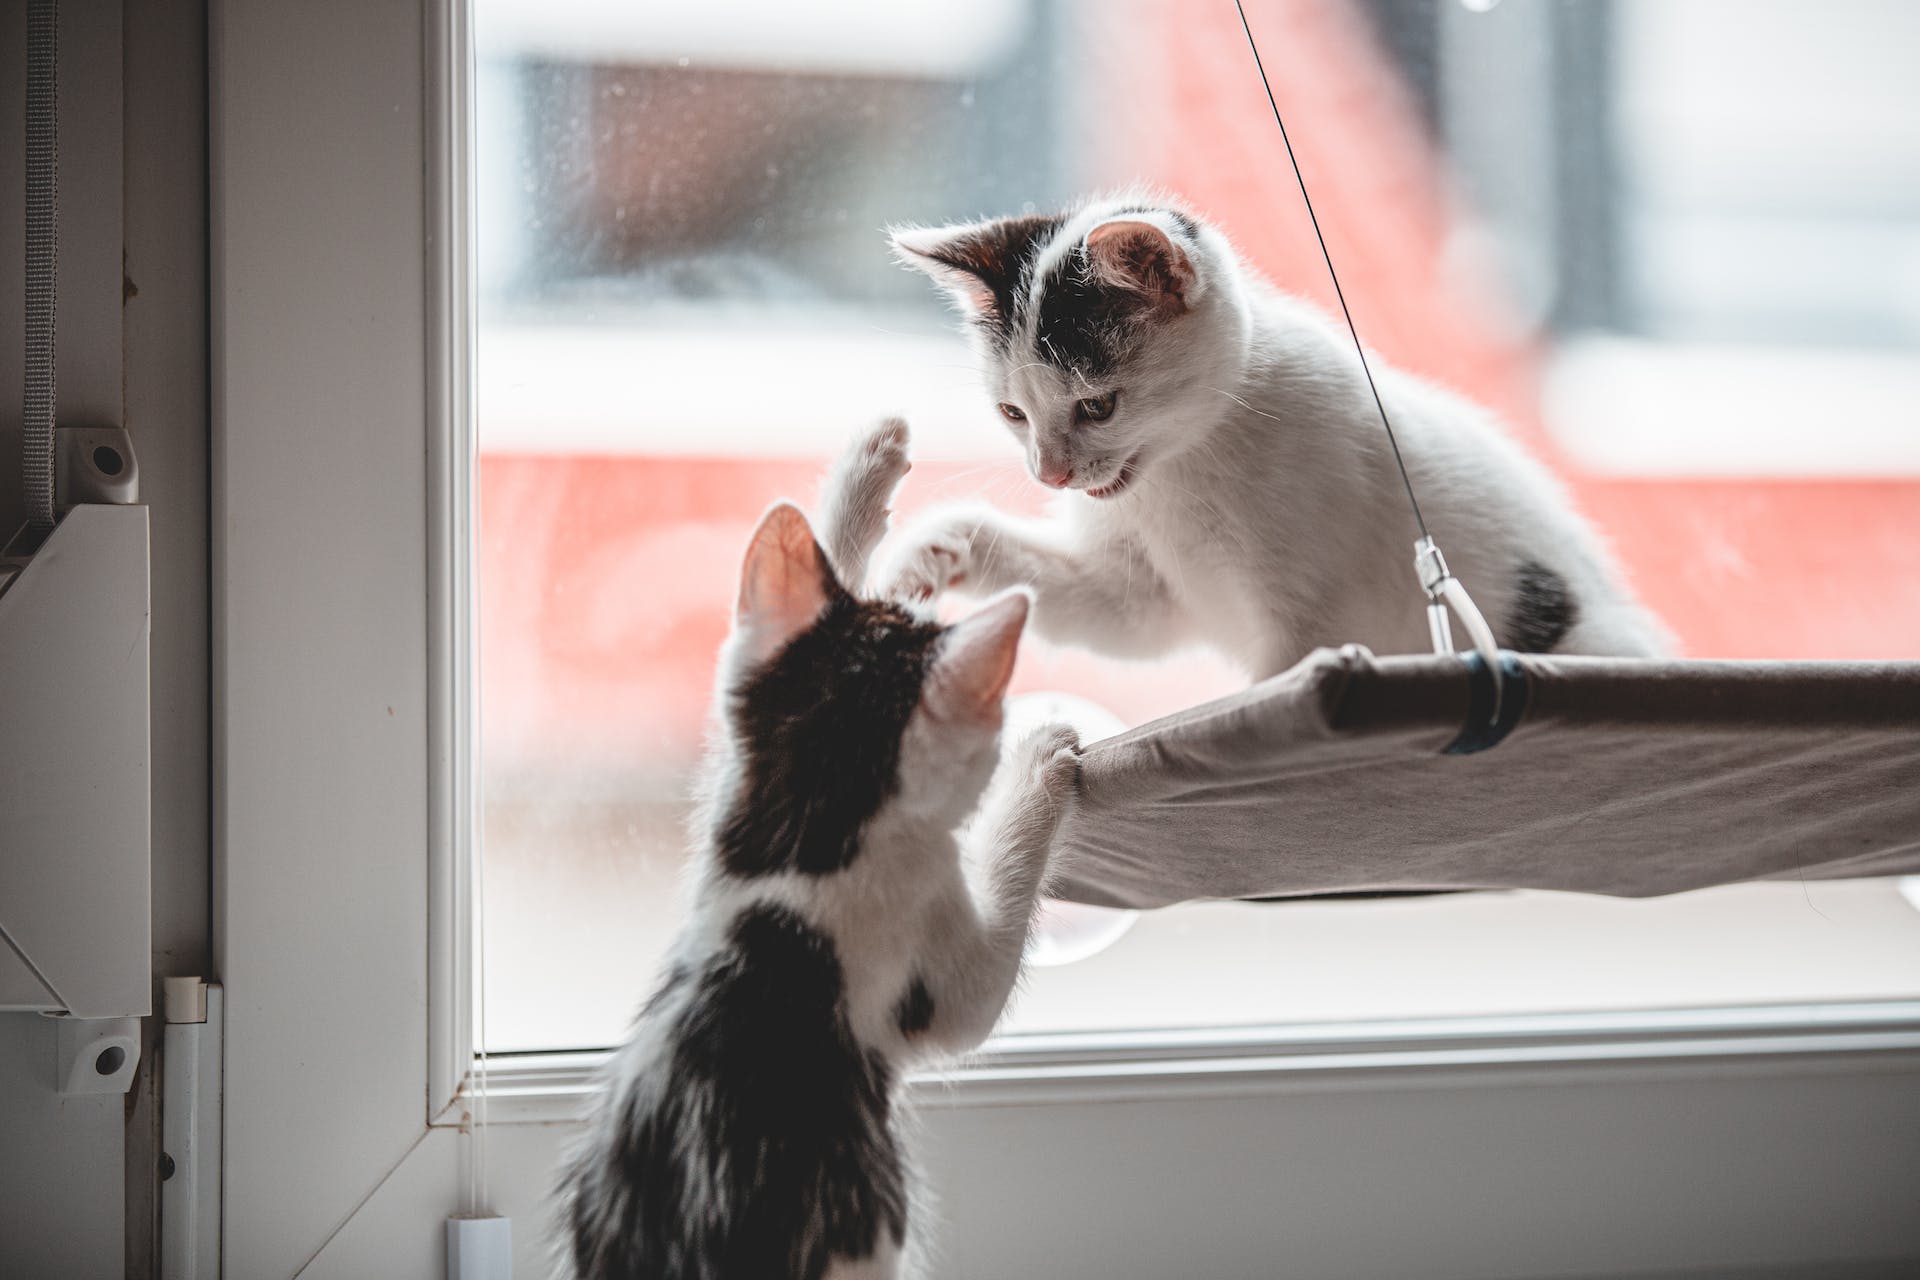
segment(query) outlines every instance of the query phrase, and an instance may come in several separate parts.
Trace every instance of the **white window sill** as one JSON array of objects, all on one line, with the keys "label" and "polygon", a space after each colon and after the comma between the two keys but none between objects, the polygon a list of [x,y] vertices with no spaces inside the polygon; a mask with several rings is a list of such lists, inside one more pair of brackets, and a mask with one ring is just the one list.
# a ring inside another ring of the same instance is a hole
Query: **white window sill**
[{"label": "white window sill", "polygon": [[[1569,1072],[1628,1080],[1803,1069],[1814,1060],[1834,1070],[1879,1070],[1889,1059],[1920,1066],[1920,1000],[1209,1029],[1190,1031],[1024,1035],[995,1039],[963,1066],[914,1077],[913,1103],[925,1109],[1085,1103],[1379,1088],[1451,1089],[1567,1078]],[[609,1051],[497,1055],[487,1065],[487,1115],[492,1123],[566,1123],[582,1117]],[[461,1124],[472,1081],[438,1122]]]}]

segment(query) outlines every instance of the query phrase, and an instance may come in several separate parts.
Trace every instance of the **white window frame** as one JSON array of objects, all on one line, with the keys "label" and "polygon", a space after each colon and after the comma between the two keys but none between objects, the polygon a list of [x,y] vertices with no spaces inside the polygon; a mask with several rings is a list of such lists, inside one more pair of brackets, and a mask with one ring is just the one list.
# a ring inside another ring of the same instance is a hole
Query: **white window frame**
[{"label": "white window frame", "polygon": [[[223,1245],[227,1275],[444,1275],[440,1219],[462,1208],[472,1008],[473,675],[470,654],[470,118],[464,5],[215,0],[211,26],[216,969],[227,990]],[[949,1223],[943,1274],[1579,1275],[1919,1259],[1920,1001],[1857,1004],[1008,1039],[949,1076],[920,1082],[925,1153]],[[492,1200],[515,1218],[521,1274],[539,1274],[541,1199],[597,1055],[519,1057],[493,1070]]]}]

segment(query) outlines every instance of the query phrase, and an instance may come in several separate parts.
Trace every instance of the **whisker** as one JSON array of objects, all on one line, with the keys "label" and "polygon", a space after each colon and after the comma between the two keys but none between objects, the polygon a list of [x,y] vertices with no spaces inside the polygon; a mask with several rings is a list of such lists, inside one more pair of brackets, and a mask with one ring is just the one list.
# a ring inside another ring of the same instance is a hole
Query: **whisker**
[{"label": "whisker", "polygon": [[1213,387],[1207,387],[1206,389],[1221,395],[1236,403],[1249,412],[1261,417],[1284,424],[1286,420],[1276,415],[1258,409],[1241,396],[1221,388]]}]

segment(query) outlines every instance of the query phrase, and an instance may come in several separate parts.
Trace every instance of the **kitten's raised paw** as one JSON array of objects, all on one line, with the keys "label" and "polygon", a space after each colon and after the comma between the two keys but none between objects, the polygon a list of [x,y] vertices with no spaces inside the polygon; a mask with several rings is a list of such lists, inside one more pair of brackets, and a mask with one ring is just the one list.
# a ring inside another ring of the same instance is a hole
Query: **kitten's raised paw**
[{"label": "kitten's raised paw", "polygon": [[823,484],[820,527],[834,569],[854,592],[860,591],[866,579],[869,557],[886,532],[890,516],[889,504],[911,464],[908,452],[910,433],[905,420],[888,417],[855,436],[840,456]]},{"label": "kitten's raised paw", "polygon": [[857,475],[860,487],[867,495],[876,496],[883,502],[911,469],[909,450],[911,437],[908,425],[903,418],[891,417],[878,422],[857,439],[848,451],[845,464]]},{"label": "kitten's raised paw", "polygon": [[899,476],[911,468],[908,453],[911,438],[909,426],[903,418],[890,417],[882,420],[868,431],[862,443],[867,454],[885,469],[895,470]]}]

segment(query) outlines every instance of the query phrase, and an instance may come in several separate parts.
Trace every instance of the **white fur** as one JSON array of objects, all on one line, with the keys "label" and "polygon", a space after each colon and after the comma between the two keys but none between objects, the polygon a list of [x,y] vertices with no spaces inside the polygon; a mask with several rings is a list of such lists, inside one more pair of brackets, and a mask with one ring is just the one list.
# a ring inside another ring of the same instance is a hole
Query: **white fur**
[{"label": "white fur", "polygon": [[[1189,257],[1197,275],[1184,312],[1158,327],[1113,386],[1063,376],[1021,330],[1006,356],[979,342],[991,395],[1026,414],[1012,429],[1035,477],[1070,467],[1072,477],[1050,520],[1018,520],[983,506],[944,507],[915,522],[888,548],[877,580],[893,595],[922,599],[954,586],[976,594],[1029,585],[1036,594],[1035,626],[1051,638],[1125,656],[1156,656],[1196,641],[1220,651],[1257,680],[1286,669],[1316,647],[1355,641],[1383,653],[1427,651],[1429,643],[1412,553],[1416,530],[1377,413],[1344,328],[1253,274],[1220,232],[1202,223],[1194,237],[1132,196],[1088,202],[1041,256],[1055,259],[1107,220],[1148,221],[1164,230]],[[1498,630],[1514,599],[1521,564],[1540,562],[1564,577],[1579,610],[1559,652],[1652,656],[1669,648],[1663,628],[1632,596],[1598,537],[1574,511],[1561,488],[1474,404],[1374,360],[1374,369],[1430,529],[1460,579]],[[1102,424],[1073,423],[1075,400],[1117,391],[1116,412]],[[961,228],[901,237],[904,259],[927,268],[918,251]],[[1087,494],[1115,482],[1129,458],[1137,458],[1131,484],[1109,499]],[[934,271],[964,308],[973,304],[948,272]]]}]

